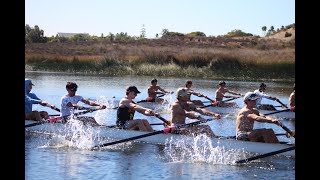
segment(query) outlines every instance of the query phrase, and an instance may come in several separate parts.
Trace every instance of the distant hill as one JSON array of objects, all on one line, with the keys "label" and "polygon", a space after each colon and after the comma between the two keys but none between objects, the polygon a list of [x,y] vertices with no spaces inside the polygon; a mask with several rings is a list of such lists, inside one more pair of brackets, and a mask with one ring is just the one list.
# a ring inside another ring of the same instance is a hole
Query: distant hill
[{"label": "distant hill", "polygon": [[277,32],[274,34],[267,37],[263,37],[266,39],[277,39],[291,41],[289,40],[294,40],[295,38],[295,28],[291,27],[291,28],[279,31],[280,32]]}]

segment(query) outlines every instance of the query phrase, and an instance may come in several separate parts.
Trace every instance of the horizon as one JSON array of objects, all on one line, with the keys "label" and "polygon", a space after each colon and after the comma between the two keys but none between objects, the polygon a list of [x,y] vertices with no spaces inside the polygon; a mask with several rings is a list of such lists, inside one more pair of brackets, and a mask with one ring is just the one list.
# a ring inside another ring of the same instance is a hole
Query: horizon
[{"label": "horizon", "polygon": [[120,33],[126,33],[130,36],[140,36],[144,24],[146,34],[146,38],[155,38],[157,33],[161,37],[162,30],[166,29],[171,32],[177,32],[185,34],[198,31],[205,33],[206,36],[213,36],[224,35],[236,29],[259,36],[263,36],[262,26],[266,26],[268,31],[272,25],[275,29],[295,23],[295,1],[289,0],[278,1],[272,0],[262,2],[260,1],[249,0],[242,2],[227,0],[222,2],[214,0],[193,1],[191,0],[177,0],[172,2],[168,0],[156,1],[151,2],[146,0],[140,0],[139,3],[132,1],[125,0],[115,1],[102,1],[95,0],[89,1],[77,0],[62,1],[60,0],[44,2],[39,0],[27,0],[25,3],[25,23],[33,28],[37,24],[44,32],[44,36],[49,37],[54,36],[58,33],[87,33],[92,36],[97,36]]}]

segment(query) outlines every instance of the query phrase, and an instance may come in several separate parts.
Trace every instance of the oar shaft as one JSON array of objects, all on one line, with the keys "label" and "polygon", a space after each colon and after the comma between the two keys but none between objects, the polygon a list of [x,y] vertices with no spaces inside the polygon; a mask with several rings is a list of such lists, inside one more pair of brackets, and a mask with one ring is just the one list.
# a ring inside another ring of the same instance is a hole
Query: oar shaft
[{"label": "oar shaft", "polygon": [[161,131],[156,131],[151,133],[145,134],[142,135],[129,138],[116,141],[102,144],[101,145],[97,145],[93,147],[92,148],[92,149],[102,147],[108,146],[116,144],[125,142],[138,139],[146,137],[151,136],[158,134],[160,134],[164,132],[164,130],[159,130]]},{"label": "oar shaft", "polygon": [[[199,107],[200,108],[204,108],[212,106],[217,106],[218,103],[217,104],[213,103],[214,104],[211,104]],[[240,97],[233,97],[235,98],[231,98],[226,100],[221,101],[220,103],[231,101]],[[217,101],[216,102],[220,102],[218,101]]]},{"label": "oar shaft", "polygon": [[276,151],[275,151],[268,153],[263,154],[256,156],[241,160],[236,161],[235,163],[239,164],[240,163],[244,163],[254,160],[267,157],[278,154],[293,150],[295,149],[295,146],[291,147],[283,149]]},{"label": "oar shaft", "polygon": [[285,110],[281,110],[269,113],[263,115],[265,115],[265,116],[279,113],[283,112],[290,111],[290,109],[283,109]]}]

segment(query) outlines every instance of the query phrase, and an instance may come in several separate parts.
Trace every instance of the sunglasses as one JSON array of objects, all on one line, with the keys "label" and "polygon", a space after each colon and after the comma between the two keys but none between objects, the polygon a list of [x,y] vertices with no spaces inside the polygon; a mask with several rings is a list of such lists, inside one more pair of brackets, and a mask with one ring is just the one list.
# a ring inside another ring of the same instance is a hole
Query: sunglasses
[{"label": "sunglasses", "polygon": [[74,92],[77,91],[77,88],[70,88],[70,90]]}]

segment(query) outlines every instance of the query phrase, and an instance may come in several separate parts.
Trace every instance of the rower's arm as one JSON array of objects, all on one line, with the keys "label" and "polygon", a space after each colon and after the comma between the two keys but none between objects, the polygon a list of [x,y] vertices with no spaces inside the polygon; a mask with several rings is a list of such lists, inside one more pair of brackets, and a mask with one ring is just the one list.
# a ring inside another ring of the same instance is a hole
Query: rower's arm
[{"label": "rower's arm", "polygon": [[82,99],[82,102],[91,106],[101,106],[102,108],[106,108],[106,106],[96,102],[86,99]]},{"label": "rower's arm", "polygon": [[164,92],[165,93],[170,93],[170,92],[165,90],[160,87],[158,87],[160,91]]},{"label": "rower's arm", "polygon": [[242,94],[241,93],[237,93],[229,90],[225,91],[227,92],[234,95],[242,96]]},{"label": "rower's arm", "polygon": [[145,115],[148,116],[153,116],[156,114],[151,110],[153,109],[149,109],[141,106],[137,104],[131,103],[130,102],[130,106],[133,107],[134,107],[134,109],[140,113]]},{"label": "rower's arm", "polygon": [[257,114],[249,114],[248,117],[256,121],[260,122],[273,123],[277,124],[277,122],[280,122],[276,119],[274,119],[270,117],[255,115]]},{"label": "rower's arm", "polygon": [[221,115],[217,113],[213,112],[210,111],[202,108],[196,108],[195,111],[203,115],[212,116],[218,119],[222,118],[221,117]]}]

